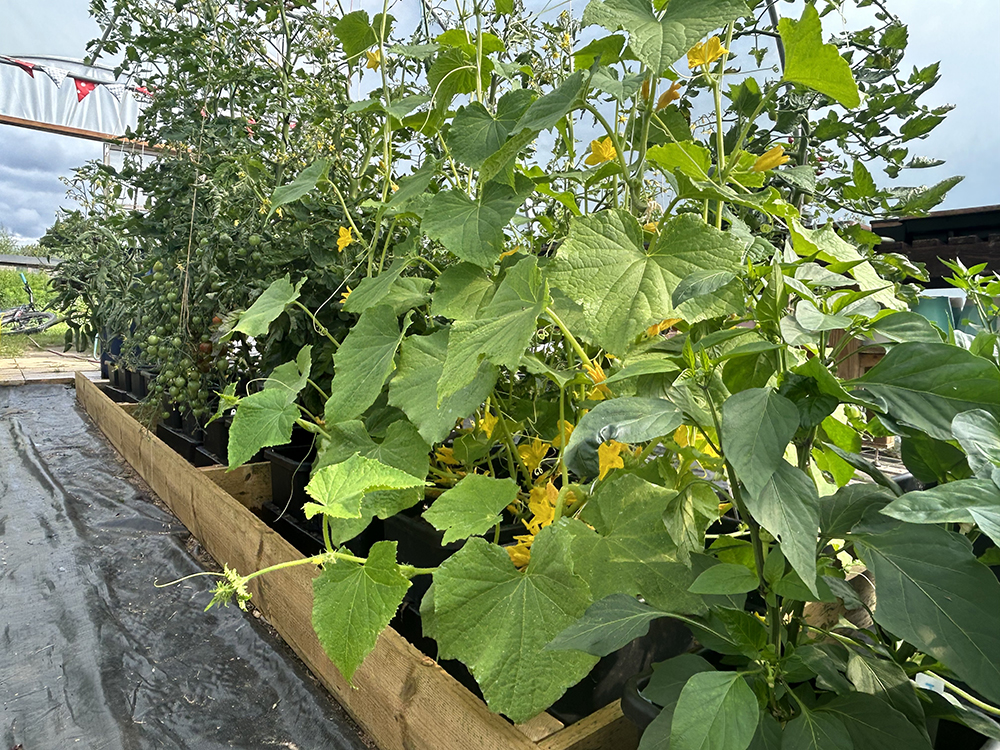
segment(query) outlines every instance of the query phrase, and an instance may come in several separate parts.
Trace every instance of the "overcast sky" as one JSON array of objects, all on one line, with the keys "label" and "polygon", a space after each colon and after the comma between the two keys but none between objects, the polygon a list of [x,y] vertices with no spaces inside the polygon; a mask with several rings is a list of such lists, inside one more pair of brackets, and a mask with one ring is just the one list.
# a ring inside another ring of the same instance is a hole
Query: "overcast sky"
[{"label": "overcast sky", "polygon": [[[905,170],[896,184],[905,185],[931,184],[958,173],[967,177],[939,208],[958,208],[1000,204],[1000,3],[996,0],[964,0],[960,2],[930,2],[926,0],[888,0],[889,5],[909,27],[910,37],[904,72],[941,60],[941,81],[925,98],[927,105],[955,104],[956,108],[926,140],[910,142],[911,154],[947,159],[945,166],[919,171]],[[0,224],[25,241],[39,238],[54,221],[57,207],[68,204],[60,177],[70,176],[73,168],[88,160],[102,158],[102,144],[0,125]],[[84,58],[86,41],[101,34],[95,22],[88,17],[88,0],[0,0],[0,54],[29,54]],[[832,14],[824,19],[824,32],[836,32],[838,20]],[[566,3],[578,18],[586,4],[584,0]],[[344,7],[370,6],[374,3],[344,0]],[[794,7],[782,2],[782,12],[791,16]],[[419,0],[400,0],[403,6],[413,5]],[[397,17],[410,14],[396,10]]]}]

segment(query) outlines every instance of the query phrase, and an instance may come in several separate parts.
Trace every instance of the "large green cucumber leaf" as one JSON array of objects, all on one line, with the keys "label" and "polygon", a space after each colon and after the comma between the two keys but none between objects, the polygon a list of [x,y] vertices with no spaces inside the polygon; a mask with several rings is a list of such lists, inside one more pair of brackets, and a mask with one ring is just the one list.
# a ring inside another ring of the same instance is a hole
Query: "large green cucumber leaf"
[{"label": "large green cucumber leaf", "polygon": [[307,502],[303,508],[306,517],[311,518],[318,513],[334,518],[360,518],[362,498],[368,492],[419,487],[423,485],[423,479],[387,465],[378,460],[356,454],[343,462],[326,466],[314,473],[306,487],[306,492],[315,502]]},{"label": "large green cucumber leaf", "polygon": [[778,28],[785,50],[784,80],[799,83],[829,96],[848,108],[854,108],[860,105],[860,95],[849,64],[839,53],[835,45],[823,43],[820,16],[814,5],[806,5],[799,21],[787,18],[780,19]]},{"label": "large green cucumber leaf", "polygon": [[782,460],[758,494],[751,493],[743,498],[748,510],[758,522],[780,542],[782,552],[813,596],[819,597],[817,585],[816,549],[820,518],[818,493],[815,484],[803,471]]},{"label": "large green cucumber leaf", "polygon": [[893,347],[881,361],[852,383],[883,400],[890,416],[900,424],[916,428],[939,440],[952,440],[952,421],[959,413],[980,408],[994,415],[1000,415],[1000,372],[996,365],[961,348],[943,343],[902,343]]},{"label": "large green cucumber leaf", "polygon": [[481,167],[484,161],[501,147],[508,137],[510,124],[496,118],[479,102],[473,102],[457,110],[445,140],[454,158],[467,166],[475,168]]},{"label": "large green cucumber leaf", "polygon": [[736,393],[726,400],[722,408],[722,445],[725,456],[735,469],[739,478],[753,495],[759,494],[782,462],[785,449],[798,428],[800,420],[798,410],[793,402],[767,388],[756,388]]},{"label": "large green cucumber leaf", "polygon": [[[658,1],[655,10],[649,0],[592,0],[586,7],[583,17],[583,25],[599,25],[611,32],[623,30],[629,34],[629,45],[636,57],[658,75],[675,62],[708,33],[724,26],[748,12],[743,0],[684,0]],[[665,4],[667,10],[657,13]]]},{"label": "large green cucumber leaf", "polygon": [[342,561],[325,564],[321,573],[313,582],[314,596],[312,622],[322,647],[346,680],[350,682],[357,668],[374,648],[379,635],[389,624],[411,583],[400,571],[396,559],[396,541],[381,541],[374,544],[364,564]]},{"label": "large green cucumber leaf", "polygon": [[441,404],[449,397],[459,392],[475,380],[481,363],[484,359],[496,365],[516,371],[524,353],[535,333],[536,320],[549,302],[548,288],[537,266],[537,259],[532,256],[522,260],[508,270],[494,297],[476,320],[460,321],[453,324],[448,343],[447,355],[437,390],[437,403]]},{"label": "large green cucumber leaf", "polygon": [[631,397],[620,397],[602,402],[583,417],[573,431],[567,446],[564,458],[568,467],[579,477],[594,477],[599,471],[598,446],[613,439],[623,443],[637,443],[672,434],[683,421],[683,413],[667,399]]},{"label": "large green cucumber leaf", "polygon": [[365,311],[338,349],[334,357],[335,375],[324,411],[325,421],[330,424],[350,420],[360,415],[373,404],[381,392],[386,379],[393,370],[395,353],[409,325],[409,315],[404,319],[402,329],[392,309],[386,305],[379,305]]},{"label": "large green cucumber leaf", "polygon": [[531,191],[516,191],[507,185],[491,182],[486,185],[481,196],[474,200],[461,190],[454,189],[436,193],[424,213],[421,225],[428,237],[439,241],[451,252],[463,260],[485,267],[492,267],[498,260],[504,245],[504,229]]},{"label": "large green cucumber leaf", "polygon": [[436,528],[445,532],[442,542],[444,544],[484,533],[501,522],[500,512],[516,500],[518,486],[511,478],[497,479],[483,475],[471,474],[463,478],[452,488],[441,494],[422,516]]},{"label": "large green cucumber leaf", "polygon": [[284,363],[275,368],[264,382],[264,389],[275,388],[283,393],[288,404],[294,403],[298,395],[308,382],[311,366],[311,357],[312,345],[306,345],[300,351],[295,360]]},{"label": "large green cucumber leaf", "polygon": [[313,190],[320,181],[326,178],[331,164],[328,159],[319,158],[308,167],[302,170],[291,183],[279,186],[275,188],[270,199],[270,208],[267,216],[268,220],[280,206],[293,202],[303,197]]},{"label": "large green cucumber leaf", "polygon": [[722,270],[738,273],[741,265],[743,246],[737,239],[710,226],[693,214],[682,214],[662,223],[658,236],[648,249],[644,248],[643,231],[635,218],[621,210],[612,209],[572,219],[567,240],[560,246],[549,275],[551,282],[580,304],[594,342],[617,356],[623,356],[635,337],[650,326],[676,314],[691,322],[735,311],[736,299],[727,287],[680,305],[675,311],[670,297],[679,283],[695,272]]},{"label": "large green cucumber leaf", "polygon": [[370,308],[383,303],[403,271],[410,264],[407,259],[397,258],[389,268],[376,276],[365,277],[350,294],[342,309],[354,313],[362,313]]},{"label": "large green cucumber leaf", "polygon": [[234,469],[247,461],[262,448],[289,443],[291,439],[292,429],[299,416],[299,408],[288,397],[286,389],[266,388],[240,400],[229,432],[228,445],[229,470]]},{"label": "large green cucumber leaf", "polygon": [[884,514],[900,520],[915,524],[960,523],[974,523],[999,546],[1000,544],[1000,488],[990,479],[963,479],[920,491],[909,492],[896,499],[881,510]]},{"label": "large green cucumber leaf", "polygon": [[932,750],[928,739],[910,723],[905,716],[877,697],[863,693],[849,693],[840,696],[818,708],[815,713],[829,715],[839,720],[847,729],[855,750]]},{"label": "large green cucumber leaf", "polygon": [[663,512],[676,493],[648,482],[632,474],[622,474],[600,485],[577,520],[566,522],[574,536],[572,548],[575,571],[586,580],[595,599],[615,593],[640,596],[653,607],[669,612],[688,614],[705,612],[705,605],[701,597],[687,591],[697,574],[679,561],[676,545],[665,529],[662,519]]},{"label": "large green cucumber leaf", "polygon": [[449,331],[443,329],[428,336],[409,336],[402,344],[399,368],[389,385],[389,403],[401,409],[419,430],[422,437],[430,444],[440,443],[451,432],[458,420],[468,417],[483,403],[492,390],[497,377],[497,368],[488,361],[482,361],[472,382],[438,403],[438,382],[442,374],[447,354]]},{"label": "large green cucumber leaf", "polygon": [[569,687],[588,673],[598,658],[581,652],[547,651],[544,646],[584,613],[591,600],[587,584],[573,572],[569,551],[570,538],[565,530],[549,525],[538,534],[533,543],[530,563],[523,572],[517,570],[504,549],[481,538],[472,538],[434,573],[432,617],[424,617],[425,632],[438,642],[440,658],[458,658],[471,669],[491,710],[504,714],[516,722],[525,722],[552,704]]},{"label": "large green cucumber leaf", "polygon": [[450,267],[443,272],[437,279],[431,307],[431,315],[447,317],[456,320],[472,320],[476,318],[480,309],[491,300],[495,290],[493,283],[482,268],[473,264],[463,262]]},{"label": "large green cucumber leaf", "polygon": [[964,681],[990,701],[1000,702],[1000,630],[997,626],[997,614],[1000,610],[1000,585],[989,569],[976,560],[968,540],[939,526],[886,522],[868,528],[860,527],[848,536],[877,581],[877,605],[873,616],[881,626],[944,663]]},{"label": "large green cucumber leaf", "polygon": [[224,336],[223,341],[227,340],[236,332],[240,332],[252,337],[258,337],[266,334],[271,323],[283,313],[287,306],[298,299],[304,279],[293,285],[290,281],[290,277],[287,273],[283,278],[275,280],[246,311],[241,314],[238,322],[231,332]]},{"label": "large green cucumber leaf", "polygon": [[754,738],[761,713],[754,692],[739,672],[697,672],[688,679],[681,691],[675,707],[670,729],[670,750],[745,750]]}]

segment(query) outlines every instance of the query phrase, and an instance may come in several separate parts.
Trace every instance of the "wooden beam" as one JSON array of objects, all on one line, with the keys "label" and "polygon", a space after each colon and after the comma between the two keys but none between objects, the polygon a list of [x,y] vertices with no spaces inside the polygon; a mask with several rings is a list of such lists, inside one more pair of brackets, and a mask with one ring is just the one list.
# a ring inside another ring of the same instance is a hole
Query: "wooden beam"
[{"label": "wooden beam", "polygon": [[[374,738],[381,750],[537,750],[538,746],[500,716],[489,711],[484,703],[391,628],[382,633],[375,648],[354,675],[353,685],[346,682],[323,652],[312,626],[312,581],[319,570],[304,564],[259,577],[250,583],[253,601],[291,647],[353,717]],[[302,557],[300,553],[215,483],[125,413],[84,376],[76,376],[77,399],[116,448],[217,561],[244,573]],[[587,745],[555,746],[583,750]]]},{"label": "wooden beam", "polygon": [[622,714],[620,701],[616,701],[564,729],[553,734],[537,743],[537,750],[633,750],[638,747],[640,735],[637,727]]},{"label": "wooden beam", "polygon": [[48,132],[60,135],[65,135],[90,140],[105,142],[121,141],[122,137],[116,135],[66,126],[24,119],[0,114],[0,124],[5,124],[37,131]]},{"label": "wooden beam", "polygon": [[248,509],[253,510],[259,509],[271,499],[271,464],[265,463],[246,464],[230,472],[223,466],[200,467],[199,471]]}]

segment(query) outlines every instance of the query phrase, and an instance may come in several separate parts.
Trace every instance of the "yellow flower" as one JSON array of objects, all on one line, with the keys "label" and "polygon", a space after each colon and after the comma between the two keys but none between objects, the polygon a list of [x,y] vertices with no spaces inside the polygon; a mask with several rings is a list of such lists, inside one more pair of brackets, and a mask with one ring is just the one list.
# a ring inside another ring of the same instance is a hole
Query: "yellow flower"
[{"label": "yellow flower", "polygon": [[341,304],[346,304],[352,291],[353,291],[349,285],[346,287],[347,291],[342,293],[340,300]]},{"label": "yellow flower", "polygon": [[610,471],[615,468],[624,468],[624,462],[620,455],[623,449],[627,450],[627,446],[617,441],[612,440],[608,442],[603,443],[598,447],[599,467],[599,479],[603,480]]},{"label": "yellow flower", "polygon": [[516,246],[516,247],[510,250],[504,251],[499,257],[499,261],[507,257],[511,256],[515,254],[520,250],[520,246]]},{"label": "yellow flower", "polygon": [[337,242],[338,251],[343,251],[343,249],[353,243],[354,241],[350,228],[341,226],[339,229],[339,234]]},{"label": "yellow flower", "polygon": [[514,536],[514,538],[519,542],[515,545],[506,547],[506,550],[513,564],[520,569],[524,569],[530,563],[530,549],[534,538],[533,535]]},{"label": "yellow flower", "polygon": [[659,98],[656,105],[656,111],[662,110],[672,102],[680,99],[679,88],[680,90],[680,81],[675,81]]},{"label": "yellow flower", "polygon": [[533,487],[529,494],[529,509],[533,515],[532,521],[526,523],[528,530],[535,534],[554,520],[555,507],[558,496],[558,490],[550,480],[545,487]]},{"label": "yellow flower", "polygon": [[559,420],[558,424],[559,432],[555,438],[551,441],[553,446],[558,448],[562,447],[564,439],[568,443],[574,429],[574,425],[567,421],[563,420]]},{"label": "yellow flower", "polygon": [[381,49],[377,49],[373,51],[367,51],[365,52],[367,58],[366,69],[377,70],[381,64]]},{"label": "yellow flower", "polygon": [[454,466],[460,465],[460,462],[454,458],[453,448],[447,447],[440,447],[435,452],[434,456],[437,461],[442,464]]},{"label": "yellow flower", "polygon": [[643,225],[643,229],[651,233],[656,233],[658,230],[658,222],[649,222]]},{"label": "yellow flower", "polygon": [[651,337],[656,336],[675,325],[682,320],[678,318],[670,318],[653,325],[646,329],[646,334]]},{"label": "yellow flower", "polygon": [[616,153],[612,139],[608,136],[601,140],[593,140],[591,144],[591,152],[585,161],[585,165],[594,166],[612,160],[616,157]]},{"label": "yellow flower", "polygon": [[700,42],[690,49],[687,54],[689,68],[693,69],[702,65],[708,65],[730,51],[723,47],[718,36],[713,36],[705,42]]},{"label": "yellow flower", "polygon": [[584,369],[591,381],[596,385],[592,392],[600,395],[597,398],[602,399],[606,397],[613,397],[613,393],[604,383],[606,376],[600,364],[595,363],[592,365],[584,365]]},{"label": "yellow flower", "polygon": [[756,173],[768,171],[789,161],[789,156],[784,154],[783,146],[779,144],[757,158],[751,170]]},{"label": "yellow flower", "polygon": [[495,415],[486,410],[478,426],[481,431],[486,434],[488,438],[491,438],[492,432],[496,426],[499,420]]},{"label": "yellow flower", "polygon": [[542,460],[544,459],[551,445],[537,437],[535,437],[530,445],[522,445],[518,447],[518,452],[528,470],[532,473],[538,469]]}]

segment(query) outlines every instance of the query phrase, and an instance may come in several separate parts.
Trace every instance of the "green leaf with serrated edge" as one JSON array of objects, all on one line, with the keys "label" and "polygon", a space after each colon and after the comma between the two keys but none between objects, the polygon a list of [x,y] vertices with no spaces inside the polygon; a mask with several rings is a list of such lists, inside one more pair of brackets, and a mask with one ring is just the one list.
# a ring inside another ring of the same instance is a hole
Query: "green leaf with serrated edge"
[{"label": "green leaf with serrated edge", "polygon": [[292,429],[299,414],[298,407],[289,402],[284,391],[276,389],[265,389],[241,399],[231,426],[228,441],[229,470],[234,469],[247,461],[263,448],[288,443],[291,439]]},{"label": "green leaf with serrated edge", "polygon": [[227,411],[237,406],[240,399],[235,396],[237,385],[236,383],[228,383],[222,392],[214,391],[219,398],[218,405],[215,412],[206,424],[210,424],[224,416]]},{"label": "green leaf with serrated edge", "polygon": [[438,642],[440,659],[458,658],[471,669],[491,710],[502,713],[515,722],[524,722],[549,706],[591,669],[598,659],[582,652],[546,651],[545,645],[582,615],[592,600],[585,582],[574,573],[569,554],[569,538],[565,529],[553,524],[543,529],[534,539],[530,563],[524,572],[517,571],[504,548],[474,537],[440,566],[434,575],[432,622],[427,634]]},{"label": "green leaf with serrated edge", "polygon": [[334,34],[341,43],[345,56],[350,60],[358,57],[366,50],[376,44],[378,40],[372,27],[367,12],[359,10],[347,14],[338,20],[334,28]]},{"label": "green leaf with serrated edge", "polygon": [[470,474],[463,478],[452,488],[441,494],[422,516],[439,530],[445,532],[442,545],[473,536],[483,534],[501,522],[500,512],[517,499],[518,485],[511,478],[497,479],[482,475]]},{"label": "green leaf with serrated edge", "polygon": [[314,189],[320,180],[325,179],[330,166],[329,159],[317,159],[314,163],[302,171],[291,183],[275,188],[270,200],[270,208],[268,214],[268,219],[281,206],[295,201],[306,195]]},{"label": "green leaf with serrated edge", "polygon": [[394,283],[409,264],[406,259],[396,259],[390,268],[376,276],[367,277],[361,281],[355,289],[351,291],[343,309],[348,312],[361,313],[372,307],[381,304],[390,291]]},{"label": "green leaf with serrated edge", "polygon": [[437,279],[430,314],[458,320],[472,320],[476,318],[480,309],[491,300],[495,289],[493,283],[482,268],[470,263],[459,263],[445,270]]},{"label": "green leaf with serrated edge", "polygon": [[783,554],[813,595],[818,596],[817,586],[816,549],[819,524],[819,499],[815,484],[805,473],[782,459],[760,492],[743,497],[747,508],[757,521],[780,542]]},{"label": "green leaf with serrated edge", "polygon": [[901,667],[894,662],[869,656],[862,653],[853,652],[849,655],[846,675],[858,691],[878,697],[904,715],[922,733],[926,731],[924,712],[916,692],[916,687]]},{"label": "green leaf with serrated edge", "polygon": [[658,75],[679,59],[709,32],[720,28],[742,16],[748,11],[743,0],[672,0],[662,13],[655,13],[648,0],[592,0],[584,10],[583,25],[599,25],[611,32],[622,30],[628,32],[630,48],[638,59]]},{"label": "green leaf with serrated edge", "polygon": [[781,746],[782,750],[854,750],[854,744],[844,724],[834,715],[818,713],[802,708],[801,713],[786,725]]},{"label": "green leaf with serrated edge", "polygon": [[432,158],[427,157],[421,167],[410,175],[400,178],[398,188],[391,197],[387,205],[392,213],[404,210],[411,200],[425,194],[432,180],[437,174],[438,162]]},{"label": "green leaf with serrated edge", "polygon": [[989,478],[996,467],[1000,466],[1000,424],[992,414],[981,409],[974,409],[956,415],[952,421],[952,434],[966,453],[970,467],[979,478]]},{"label": "green leaf with serrated edge", "polygon": [[850,268],[848,272],[854,277],[862,291],[874,292],[871,298],[885,307],[898,310],[905,307],[905,303],[895,297],[892,284],[880,277],[871,265],[862,257],[854,246],[839,237],[832,224],[828,224],[819,229],[808,229],[802,226],[797,218],[788,222],[795,252],[802,257],[816,256],[820,260],[829,263],[858,263]]},{"label": "green leaf with serrated edge", "polygon": [[914,524],[961,523],[974,523],[997,544],[1000,545],[1000,488],[990,479],[963,479],[920,491],[909,492],[896,499],[882,510],[885,515]]},{"label": "green leaf with serrated edge", "polygon": [[389,385],[389,403],[403,411],[429,444],[440,443],[451,432],[457,421],[468,417],[483,403],[492,390],[497,377],[497,370],[490,362],[482,362],[473,381],[437,405],[437,389],[446,358],[449,332],[445,330],[426,336],[410,336],[403,341],[398,370]]},{"label": "green leaf with serrated edge", "polygon": [[683,422],[683,415],[680,409],[665,399],[658,399],[631,397],[621,397],[601,402],[584,416],[573,431],[565,451],[564,460],[569,468],[579,477],[592,477],[598,474],[598,446],[612,439],[624,443],[637,443],[671,434]]},{"label": "green leaf with serrated edge", "polygon": [[264,389],[272,388],[279,389],[284,394],[288,403],[294,403],[300,391],[306,386],[311,368],[311,345],[307,345],[302,348],[294,361],[284,363],[275,368],[264,382]]},{"label": "green leaf with serrated edge", "polygon": [[655,165],[668,172],[679,171],[693,178],[703,180],[709,179],[707,175],[712,166],[712,156],[710,151],[699,143],[691,141],[680,143],[670,143],[651,147],[647,152],[647,158]]},{"label": "green leaf with serrated edge", "polygon": [[743,750],[748,747],[756,732],[760,713],[755,695],[742,676],[734,672],[701,672],[692,676],[683,687],[676,705],[670,735],[670,749],[675,750]]},{"label": "green leaf with serrated edge", "polygon": [[486,185],[480,198],[473,200],[462,191],[455,189],[436,193],[424,214],[421,226],[428,237],[439,241],[451,252],[463,260],[485,267],[492,267],[497,261],[504,245],[504,229],[529,194],[516,192],[508,186],[490,182]]},{"label": "green leaf with serrated edge", "polygon": [[[643,248],[643,231],[634,217],[623,211],[612,209],[572,219],[567,238],[558,251],[549,273],[550,282],[580,304],[594,341],[615,355],[622,356],[637,335],[650,326],[674,315],[671,293],[683,279],[696,271],[717,270],[739,271],[742,255],[742,242],[708,225],[690,213],[674,217],[661,225],[659,235],[648,249]],[[676,315],[692,322],[730,308],[732,303],[721,292],[681,305]]]},{"label": "green leaf with serrated edge", "polygon": [[714,671],[713,667],[703,658],[694,654],[684,654],[653,665],[653,673],[648,684],[642,692],[643,697],[661,707],[661,711],[643,733],[638,750],[666,750],[669,746],[670,730],[676,705],[684,685],[695,674]]},{"label": "green leaf with serrated edge", "polygon": [[779,21],[778,28],[785,50],[784,80],[804,85],[829,96],[848,108],[854,108],[860,105],[860,95],[849,64],[839,53],[835,45],[823,43],[822,30],[819,14],[814,6],[806,5],[800,21],[784,18]]},{"label": "green leaf with serrated edge", "polygon": [[866,516],[872,515],[896,498],[891,492],[877,485],[866,483],[858,483],[841,488],[831,496],[821,498],[819,502],[821,535],[826,539],[841,538],[848,533]]},{"label": "green leaf with serrated edge", "polygon": [[411,276],[397,278],[390,287],[386,296],[382,299],[381,304],[388,306],[397,317],[415,308],[421,307],[430,300],[430,290],[433,280],[421,277]]},{"label": "green leaf with serrated edge", "polygon": [[379,635],[389,624],[411,583],[400,571],[396,559],[396,541],[381,541],[374,544],[364,564],[342,561],[325,564],[323,570],[313,583],[313,627],[324,650],[346,680],[350,682],[356,670],[375,646]]},{"label": "green leaf with serrated edge", "polygon": [[720,595],[746,593],[757,588],[759,583],[756,573],[741,565],[722,563],[710,567],[699,575],[688,589],[691,593]]},{"label": "green leaf with serrated edge", "polygon": [[927,319],[917,313],[903,311],[899,311],[878,319],[871,323],[870,329],[894,342],[914,342],[941,343],[942,339],[941,333],[931,325]]},{"label": "green leaf with serrated edge", "polygon": [[564,630],[546,646],[546,650],[577,650],[602,657],[620,649],[635,639],[648,634],[650,622],[668,615],[639,601],[634,597],[623,594],[612,594],[592,604],[581,618]]},{"label": "green leaf with serrated edge", "polygon": [[454,158],[466,166],[477,168],[503,145],[509,134],[507,126],[493,117],[483,105],[477,102],[473,102],[457,110],[447,135],[446,142]]},{"label": "green leaf with serrated edge", "polygon": [[491,302],[481,312],[480,317],[474,320],[456,322],[451,328],[447,356],[438,386],[438,403],[460,391],[475,380],[480,364],[484,359],[514,371],[535,333],[536,320],[549,302],[548,288],[537,266],[537,259],[532,256],[522,260],[508,271]]},{"label": "green leaf with serrated edge", "polygon": [[783,461],[784,450],[800,425],[798,411],[792,402],[769,389],[762,388],[742,391],[726,400],[722,408],[722,447],[726,457],[736,470],[738,477],[753,495],[759,494],[771,476]]},{"label": "green leaf with serrated edge", "polygon": [[867,531],[864,526],[856,529],[848,537],[878,583],[878,601],[874,616],[878,624],[940,661],[989,701],[1000,702],[1000,630],[995,627],[996,613],[1000,611],[1000,584],[989,569],[977,561],[968,540],[941,527],[916,525],[897,522],[880,523]]},{"label": "green leaf with serrated edge", "polygon": [[669,612],[684,613],[699,613],[705,610],[702,598],[687,591],[697,574],[678,561],[676,546],[663,526],[662,514],[674,492],[629,474],[622,474],[600,485],[577,520],[566,523],[574,535],[572,548],[575,572],[586,580],[595,599],[615,593],[640,596],[653,607]]},{"label": "green leaf with serrated edge", "polygon": [[620,62],[623,48],[625,44],[625,37],[619,33],[592,40],[585,46],[573,53],[574,63],[574,70],[590,70],[599,57],[601,66],[609,66]]},{"label": "green leaf with serrated edge", "polygon": [[976,409],[982,409],[1000,416],[1000,372],[996,365],[965,350],[948,344],[918,343],[904,343],[895,346],[873,367],[862,376],[851,383],[883,399],[887,406],[889,415],[900,424],[916,428],[939,440],[951,440],[951,421],[960,413]]},{"label": "green leaf with serrated edge", "polygon": [[378,397],[387,378],[394,368],[394,356],[409,324],[409,316],[405,319],[401,331],[397,318],[388,306],[380,305],[366,310],[337,350],[334,358],[335,374],[324,410],[325,421],[332,424],[349,420],[363,413]]},{"label": "green leaf with serrated edge", "polygon": [[815,713],[831,715],[841,721],[850,735],[855,750],[932,750],[929,741],[905,717],[878,698],[862,693],[853,693],[840,696],[817,709]]},{"label": "green leaf with serrated edge", "polygon": [[681,368],[677,362],[669,359],[649,359],[635,362],[607,377],[605,384],[611,384],[646,375],[679,372]]},{"label": "green leaf with serrated edge", "polygon": [[267,333],[271,323],[280,316],[287,306],[299,298],[299,291],[304,281],[303,279],[293,286],[290,281],[290,277],[287,273],[283,278],[278,279],[272,283],[248,309],[240,315],[239,321],[232,331],[225,339],[226,341],[234,332],[241,332],[249,336],[258,337]]},{"label": "green leaf with serrated edge", "polygon": [[306,493],[317,502],[305,504],[303,510],[308,519],[319,513],[334,518],[361,518],[360,510],[363,495],[373,491],[419,487],[423,485],[423,480],[405,472],[386,465],[377,460],[355,455],[345,461],[325,467],[314,473],[306,488]]}]

